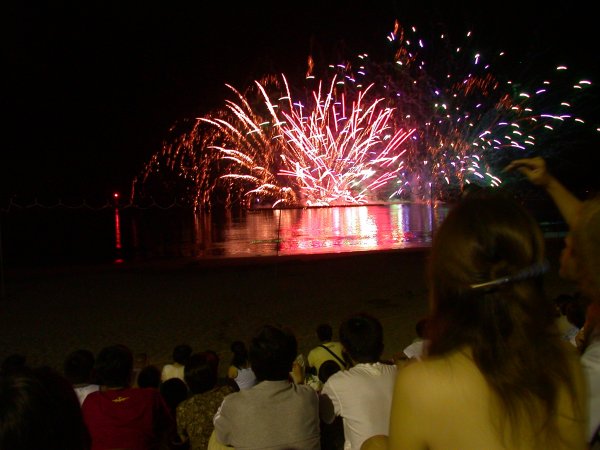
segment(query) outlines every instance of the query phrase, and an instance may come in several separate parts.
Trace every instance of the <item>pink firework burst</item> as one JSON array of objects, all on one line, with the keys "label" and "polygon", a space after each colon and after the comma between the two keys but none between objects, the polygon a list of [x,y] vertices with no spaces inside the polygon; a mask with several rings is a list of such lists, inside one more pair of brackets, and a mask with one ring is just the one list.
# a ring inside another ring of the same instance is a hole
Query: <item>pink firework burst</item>
[{"label": "pink firework burst", "polygon": [[238,184],[246,196],[259,200],[274,200],[272,205],[295,203],[311,206],[324,206],[338,204],[363,204],[378,200],[378,191],[395,179],[403,166],[404,142],[414,131],[397,127],[393,108],[385,107],[383,98],[368,98],[370,86],[360,92],[350,101],[344,92],[337,94],[335,77],[326,91],[320,83],[318,89],[312,92],[312,100],[306,104],[293,100],[286,79],[282,76],[283,95],[274,100],[261,83],[255,82],[263,101],[263,109],[268,114],[261,114],[238,92],[239,103],[228,102],[227,107],[235,120],[206,118],[202,120],[214,126],[221,138],[218,145],[213,146],[230,164],[227,173],[221,177]]}]

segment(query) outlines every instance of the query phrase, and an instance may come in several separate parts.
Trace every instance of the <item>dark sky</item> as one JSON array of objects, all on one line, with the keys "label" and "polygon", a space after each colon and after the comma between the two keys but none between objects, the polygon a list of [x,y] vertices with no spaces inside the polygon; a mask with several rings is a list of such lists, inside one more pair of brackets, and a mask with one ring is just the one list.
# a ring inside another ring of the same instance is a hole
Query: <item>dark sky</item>
[{"label": "dark sky", "polygon": [[29,2],[10,0],[2,4],[0,18],[3,82],[1,103],[4,110],[0,156],[0,196],[36,196],[41,198],[74,197],[107,197],[115,190],[126,192],[132,180],[153,152],[158,151],[169,127],[178,120],[199,115],[223,103],[226,82],[241,88],[265,72],[304,73],[308,54],[329,55],[336,46],[369,52],[381,47],[396,18],[406,24],[441,24],[461,32],[472,28],[491,43],[544,54],[547,47],[595,70],[599,64],[596,16],[590,11],[577,11],[572,3],[555,8],[520,7],[523,2],[502,2],[501,9],[489,10],[484,1],[473,7],[463,2],[340,1],[274,2],[210,2],[206,1],[108,2],[85,1]]}]

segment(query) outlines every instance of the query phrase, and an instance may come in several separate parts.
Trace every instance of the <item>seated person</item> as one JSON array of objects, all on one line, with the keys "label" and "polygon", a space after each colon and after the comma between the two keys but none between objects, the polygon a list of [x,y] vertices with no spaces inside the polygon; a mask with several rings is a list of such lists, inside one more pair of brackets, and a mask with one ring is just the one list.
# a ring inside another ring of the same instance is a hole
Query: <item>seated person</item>
[{"label": "seated person", "polygon": [[187,399],[189,393],[187,384],[182,380],[178,378],[173,378],[161,383],[159,387],[159,391],[166,403],[171,413],[172,417],[176,418],[176,407],[182,402]]},{"label": "seated person", "polygon": [[183,443],[188,442],[190,450],[205,450],[208,446],[209,440],[214,428],[213,419],[224,398],[235,390],[229,385],[218,385],[218,366],[213,359],[214,355],[205,352],[194,354],[190,357],[185,367],[184,376],[190,391],[191,396],[179,404],[176,410],[176,418],[178,435]]},{"label": "seated person", "polygon": [[310,350],[307,357],[308,361],[309,371],[313,372],[318,375],[321,364],[326,361],[331,360],[337,362],[341,369],[346,369],[346,362],[343,356],[343,349],[341,343],[332,340],[333,336],[333,331],[331,325],[327,324],[321,324],[317,326],[316,331],[320,344],[314,348]]},{"label": "seated person", "polygon": [[576,349],[563,340],[558,332],[554,302],[545,296],[542,276],[546,269],[543,235],[537,222],[519,203],[496,192],[469,195],[450,211],[435,235],[431,252],[429,274],[431,294],[427,333],[429,340],[427,359],[412,362],[400,370],[395,385],[388,439],[381,437],[369,439],[362,449],[387,448],[408,450],[415,449],[585,449],[587,420],[585,380]]},{"label": "seated person", "polygon": [[375,434],[387,434],[394,383],[398,367],[380,362],[383,351],[383,329],[378,319],[366,313],[360,313],[352,316],[342,323],[339,334],[345,352],[350,358],[352,365],[350,369],[337,372],[329,377],[321,392],[321,419],[326,423],[332,423],[337,416],[342,416],[346,449],[360,449],[362,442]]},{"label": "seated person", "polygon": [[137,387],[144,388],[150,388],[159,389],[161,382],[161,372],[154,364],[150,364],[141,369],[137,376]]},{"label": "seated person", "polygon": [[192,353],[192,348],[186,344],[180,344],[175,347],[172,354],[173,362],[163,366],[161,373],[161,381],[163,382],[175,377],[184,380],[184,367],[188,359]]},{"label": "seated person", "polygon": [[234,341],[230,348],[233,354],[232,360],[227,373],[228,378],[230,379],[234,387],[237,387],[238,390],[250,388],[256,384],[256,377],[250,365],[247,349],[245,345],[242,341]]},{"label": "seated person", "polygon": [[415,331],[417,336],[410,345],[404,348],[403,352],[407,359],[420,359],[426,355],[426,347],[428,343],[427,339],[425,338],[427,319],[423,318],[416,323],[415,327]]},{"label": "seated person", "polygon": [[297,342],[294,335],[278,327],[265,325],[252,340],[249,349],[249,359],[258,382],[254,387],[230,394],[225,398],[214,419],[215,430],[217,441],[221,444],[238,448],[300,449],[313,450],[320,449],[319,415],[317,393],[310,387],[292,383],[288,377],[297,354]]},{"label": "seated person", "polygon": [[71,382],[81,405],[89,393],[99,390],[99,385],[92,382],[93,370],[95,358],[91,351],[84,349],[78,349],[68,355],[64,362],[63,368],[65,377]]},{"label": "seated person", "polygon": [[0,449],[13,450],[31,450],[35,449],[54,450],[90,450],[90,438],[83,419],[79,402],[70,382],[56,371],[47,367],[33,369],[23,368],[0,374]]},{"label": "seated person", "polygon": [[175,431],[175,424],[166,404],[158,390],[147,388],[132,388],[130,385],[133,373],[133,355],[127,347],[122,345],[113,345],[102,349],[97,356],[95,367],[96,373],[102,386],[101,390],[88,394],[82,406],[82,412],[92,440],[92,450],[101,449],[116,449],[145,450],[156,446],[170,438]]}]

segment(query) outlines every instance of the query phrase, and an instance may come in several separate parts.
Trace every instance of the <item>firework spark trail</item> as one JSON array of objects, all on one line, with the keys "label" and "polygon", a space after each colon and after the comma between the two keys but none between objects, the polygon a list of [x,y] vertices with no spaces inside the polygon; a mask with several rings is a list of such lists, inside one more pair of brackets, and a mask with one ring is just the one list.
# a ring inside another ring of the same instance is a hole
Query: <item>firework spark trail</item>
[{"label": "firework spark trail", "polygon": [[[410,152],[423,161],[431,162],[431,179],[443,179],[449,186],[454,178],[461,185],[480,179],[491,185],[498,185],[502,180],[493,173],[503,165],[495,163],[499,160],[530,155],[542,151],[539,146],[550,139],[541,133],[559,131],[563,134],[574,133],[576,129],[564,129],[569,125],[585,123],[582,119],[565,113],[545,114],[538,112],[540,108],[563,111],[570,106],[560,95],[577,96],[577,92],[564,92],[569,83],[544,81],[538,89],[520,90],[520,84],[509,81],[502,82],[490,72],[492,64],[479,52],[469,50],[472,33],[467,33],[465,43],[456,47],[455,54],[462,53],[469,66],[465,65],[466,71],[451,73],[436,69],[427,59],[428,41],[418,38],[414,26],[408,33],[397,23],[389,39],[396,44],[395,61],[400,69],[399,81],[392,90],[407,93],[407,87],[402,84],[402,77],[410,73],[409,79],[429,87],[418,91],[423,102],[432,106],[421,118],[420,123],[416,125],[422,149]],[[581,80],[573,86],[574,90],[584,90],[592,84],[586,80]],[[413,170],[419,166],[419,161],[413,159],[410,163]],[[498,52],[496,61],[501,63],[505,52]],[[564,72],[566,67],[556,68]]]},{"label": "firework spark trail", "polygon": [[[376,147],[381,145],[382,139],[380,135],[388,128],[387,124],[392,114],[391,109],[376,112],[381,99],[376,100],[363,111],[362,99],[365,93],[360,93],[352,108],[350,118],[346,119],[345,111],[337,112],[336,103],[331,101],[336,81],[334,77],[325,101],[320,101],[321,92],[315,93],[316,105],[310,118],[306,120],[301,113],[302,109],[284,115],[289,126],[284,132],[293,148],[294,159],[290,165],[290,159],[285,158],[289,168],[283,168],[279,173],[298,178],[303,185],[303,192],[319,193],[317,198],[308,194],[307,204],[330,204],[339,201],[346,203],[363,203],[367,201],[367,192],[374,191],[394,177],[393,172],[384,173],[357,192],[356,189],[378,172],[372,168],[381,163],[392,148],[399,146],[411,134],[400,131],[396,133],[390,143],[382,150],[376,151]],[[375,156],[369,155],[370,150]]]},{"label": "firework spark trail", "polygon": [[[382,99],[377,99],[369,104],[364,104],[364,97],[368,89],[360,93],[352,105],[347,119],[344,105],[345,99],[335,102],[335,78],[326,93],[320,88],[313,93],[314,107],[294,103],[284,75],[281,82],[285,88],[282,104],[275,105],[271,100],[269,94],[259,82],[255,83],[269,116],[258,115],[244,96],[232,88],[240,100],[240,105],[228,100],[227,107],[236,121],[205,118],[200,120],[217,127],[226,146],[214,144],[213,149],[220,152],[222,158],[232,163],[228,172],[220,178],[250,184],[243,195],[269,195],[274,203],[295,201],[298,197],[305,205],[358,204],[366,203],[375,191],[394,178],[401,162],[394,169],[393,165],[400,157],[392,154],[412,133],[401,130],[392,132],[393,108],[381,108]],[[391,167],[382,174],[381,167]]]},{"label": "firework spark trail", "polygon": [[186,192],[193,193],[195,206],[208,207],[214,202],[251,206],[259,200],[261,204],[312,205],[357,204],[384,199],[425,200],[450,198],[460,192],[465,184],[474,183],[496,186],[504,181],[496,174],[510,159],[537,154],[548,155],[568,137],[579,134],[586,121],[580,117],[576,105],[589,96],[590,81],[583,79],[573,80],[565,66],[558,66],[554,74],[541,79],[537,73],[521,82],[511,80],[509,71],[496,70],[503,65],[515,70],[504,52],[494,52],[492,57],[473,49],[473,34],[468,32],[460,43],[450,43],[447,35],[431,42],[420,37],[414,27],[406,30],[398,24],[388,38],[394,54],[391,62],[372,62],[366,54],[359,54],[355,65],[347,61],[329,66],[329,73],[316,78],[312,58],[306,78],[305,95],[292,94],[286,77],[266,76],[242,93],[227,84],[238,100],[225,100],[225,107],[199,119],[195,126],[153,157],[143,178],[169,170],[184,179]]}]

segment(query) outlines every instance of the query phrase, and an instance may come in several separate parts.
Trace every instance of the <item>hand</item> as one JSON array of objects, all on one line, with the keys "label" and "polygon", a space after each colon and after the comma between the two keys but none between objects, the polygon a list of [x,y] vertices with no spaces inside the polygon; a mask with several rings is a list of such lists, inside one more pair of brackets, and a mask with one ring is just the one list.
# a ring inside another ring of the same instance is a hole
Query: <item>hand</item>
[{"label": "hand", "polygon": [[552,177],[547,170],[545,160],[539,157],[518,159],[511,162],[504,170],[504,172],[510,171],[515,169],[527,177],[532,184],[539,186],[546,187],[550,182]]},{"label": "hand", "polygon": [[291,376],[294,383],[299,384],[304,384],[304,377],[305,379],[303,367],[296,361],[295,360],[292,366]]}]

